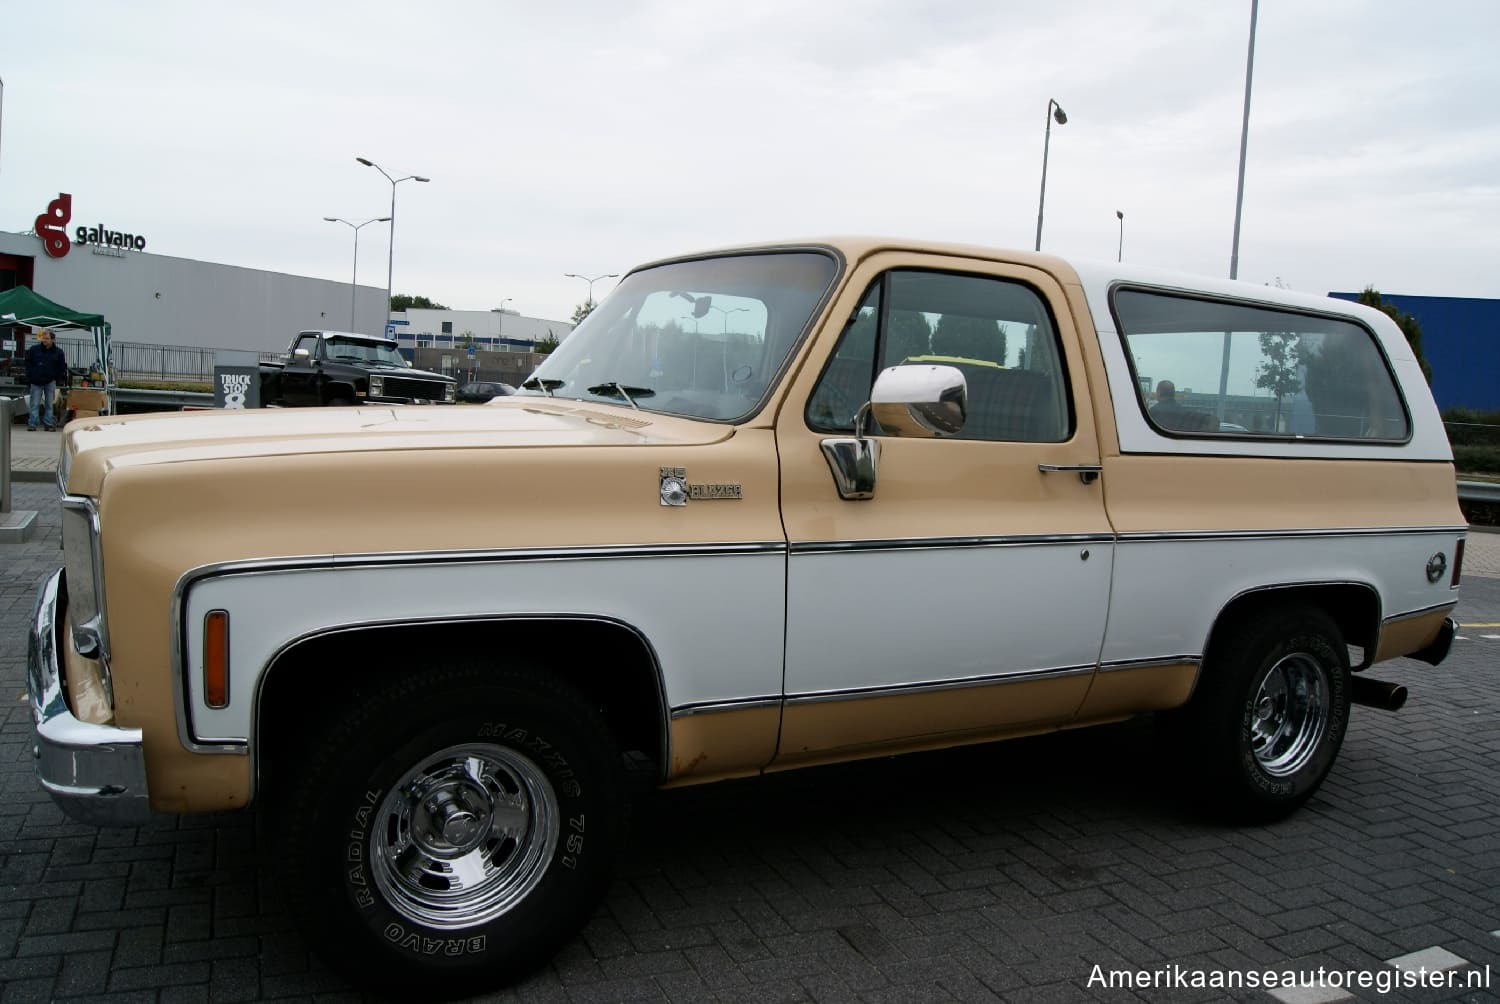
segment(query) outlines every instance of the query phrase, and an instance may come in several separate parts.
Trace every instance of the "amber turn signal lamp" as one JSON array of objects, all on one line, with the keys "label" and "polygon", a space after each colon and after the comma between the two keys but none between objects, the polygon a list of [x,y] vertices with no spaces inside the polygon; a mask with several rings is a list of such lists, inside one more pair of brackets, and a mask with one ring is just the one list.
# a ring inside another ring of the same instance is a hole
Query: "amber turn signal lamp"
[{"label": "amber turn signal lamp", "polygon": [[229,702],[229,616],[226,610],[212,610],[205,616],[203,666],[204,699],[207,706],[216,709],[226,708]]}]

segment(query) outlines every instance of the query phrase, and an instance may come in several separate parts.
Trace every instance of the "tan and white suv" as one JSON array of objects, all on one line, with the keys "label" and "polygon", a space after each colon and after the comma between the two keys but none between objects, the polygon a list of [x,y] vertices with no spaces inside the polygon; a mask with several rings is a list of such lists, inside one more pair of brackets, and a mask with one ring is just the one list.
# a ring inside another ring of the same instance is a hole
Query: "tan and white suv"
[{"label": "tan and white suv", "polygon": [[366,983],[453,994],[496,983],[539,963],[577,931],[598,902],[625,834],[625,760],[649,763],[664,787],[1071,728],[1158,711],[1200,778],[1195,794],[1244,819],[1275,818],[1306,801],[1330,770],[1355,702],[1397,708],[1404,693],[1365,674],[1376,662],[1406,655],[1439,663],[1450,645],[1465,532],[1444,428],[1410,349],[1386,315],[1353,304],[1239,283],[985,248],[869,238],[738,247],[638,267],[512,396],[473,409],[379,408],[116,417],[69,425],[60,466],[65,567],[41,588],[29,659],[41,782],[72,815],[106,825],[262,804],[275,815],[284,887],[330,960]]}]

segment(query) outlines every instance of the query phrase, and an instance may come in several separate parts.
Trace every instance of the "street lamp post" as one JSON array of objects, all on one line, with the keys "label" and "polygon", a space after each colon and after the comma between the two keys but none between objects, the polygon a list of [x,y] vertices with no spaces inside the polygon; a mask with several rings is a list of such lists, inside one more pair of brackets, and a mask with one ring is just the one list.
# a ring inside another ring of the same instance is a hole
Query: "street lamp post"
[{"label": "street lamp post", "polygon": [[1245,85],[1235,213],[1230,268],[1230,279],[1237,279],[1238,257],[1247,149],[1256,26],[1258,11],[1258,0],[1252,0]]},{"label": "street lamp post", "polygon": [[396,187],[401,181],[412,180],[422,183],[428,183],[431,179],[421,176],[411,175],[400,178],[394,178],[376,163],[364,157],[356,157],[357,162],[363,165],[373,167],[383,175],[391,184],[391,209],[389,219],[391,223],[388,251],[387,306],[387,324],[391,315],[392,279],[394,236],[394,224]]},{"label": "street lamp post", "polygon": [[601,279],[610,278],[617,278],[619,274],[607,274],[591,277],[579,274],[571,273],[564,273],[565,277],[579,278],[588,284],[588,292],[586,302],[587,309],[591,312],[593,308],[594,302],[592,298],[592,289],[593,283]]},{"label": "street lamp post", "polygon": [[1050,142],[1050,126],[1054,120],[1060,125],[1066,124],[1068,120],[1065,112],[1055,100],[1049,98],[1047,113],[1046,129],[1044,137],[1044,156],[1043,160],[1035,248],[1039,252],[1042,231],[1047,165]]},{"label": "street lamp post", "polygon": [[348,220],[332,217],[324,217],[324,221],[342,223],[351,227],[354,233],[353,264],[353,275],[351,279],[351,318],[349,331],[353,332],[357,330],[355,326],[355,307],[357,292],[358,233],[361,228],[372,223],[389,221],[391,217],[375,218],[356,224]]},{"label": "street lamp post", "polygon": [[1119,245],[1117,253],[1117,262],[1122,262],[1123,258],[1123,223],[1124,215],[1122,210],[1116,210],[1116,214],[1119,221]]},{"label": "street lamp post", "polygon": [[709,308],[723,313],[723,334],[727,336],[727,323],[729,315],[736,312],[748,312],[750,308],[742,307],[728,309],[711,305]]},{"label": "street lamp post", "polygon": [[505,312],[504,308],[506,303],[511,302],[514,298],[508,297],[501,300],[500,307],[496,308],[498,316],[497,342],[503,340],[503,320]]}]

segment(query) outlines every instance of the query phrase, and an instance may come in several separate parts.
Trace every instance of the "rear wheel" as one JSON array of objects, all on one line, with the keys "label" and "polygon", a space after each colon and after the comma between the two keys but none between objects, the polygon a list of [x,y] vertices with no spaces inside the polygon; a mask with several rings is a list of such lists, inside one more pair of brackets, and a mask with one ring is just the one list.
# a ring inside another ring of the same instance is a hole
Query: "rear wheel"
[{"label": "rear wheel", "polygon": [[458,996],[497,985],[542,963],[584,924],[601,898],[623,837],[626,813],[618,751],[598,715],[574,690],[550,678],[471,667],[439,670],[392,682],[361,698],[355,709],[309,746],[279,814],[284,890],[313,947],[356,982],[388,991],[394,987],[429,998]]},{"label": "rear wheel", "polygon": [[1203,667],[1198,689],[1188,706],[1172,718],[1198,783],[1198,794],[1215,810],[1245,822],[1277,819],[1296,809],[1316,791],[1331,770],[1348,725],[1351,689],[1347,651],[1336,623],[1317,609],[1273,608],[1254,614],[1216,638]]}]

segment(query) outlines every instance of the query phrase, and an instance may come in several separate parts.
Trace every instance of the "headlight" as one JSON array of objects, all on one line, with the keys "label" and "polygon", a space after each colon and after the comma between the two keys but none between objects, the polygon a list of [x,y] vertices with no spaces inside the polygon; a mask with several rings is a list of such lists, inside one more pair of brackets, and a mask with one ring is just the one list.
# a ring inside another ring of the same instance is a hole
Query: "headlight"
[{"label": "headlight", "polygon": [[452,403],[456,401],[456,384],[449,384],[445,386],[444,393],[444,398],[445,402]]},{"label": "headlight", "polygon": [[369,380],[369,385],[368,394],[371,396],[384,396],[384,380],[383,376],[371,376]]},{"label": "headlight", "polygon": [[100,523],[93,499],[65,495],[62,500],[61,531],[69,603],[68,612],[73,640],[80,653],[88,657],[103,659],[107,657],[107,640],[105,632],[102,598],[102,570],[100,546]]}]

